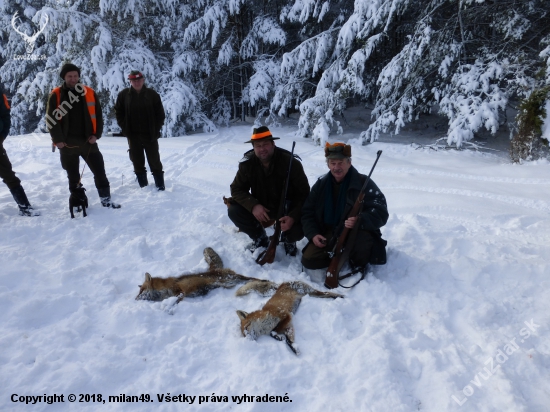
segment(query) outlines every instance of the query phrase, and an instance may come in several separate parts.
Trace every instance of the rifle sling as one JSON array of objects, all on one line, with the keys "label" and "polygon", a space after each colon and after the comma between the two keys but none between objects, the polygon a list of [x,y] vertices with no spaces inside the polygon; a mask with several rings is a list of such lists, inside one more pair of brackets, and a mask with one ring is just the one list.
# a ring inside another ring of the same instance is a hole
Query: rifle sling
[{"label": "rifle sling", "polygon": [[366,276],[366,269],[362,274],[359,280],[353,284],[349,286],[342,285],[340,282],[340,280],[350,277],[356,274],[358,272],[351,272],[345,275],[339,277],[339,281],[338,282],[339,286],[343,287],[344,288],[351,288],[355,286],[363,280]]},{"label": "rifle sling", "polygon": [[[360,217],[359,217],[346,242],[346,244],[343,252],[338,263],[338,273],[339,273],[344,263],[349,260],[349,256],[350,252],[354,245],[356,239],[360,224]],[[338,277],[338,281],[339,285],[346,288],[350,288],[354,286],[360,282],[364,278],[364,274],[361,279],[352,286],[345,286],[341,285],[339,281],[355,274],[353,271],[348,274],[344,275]]]}]

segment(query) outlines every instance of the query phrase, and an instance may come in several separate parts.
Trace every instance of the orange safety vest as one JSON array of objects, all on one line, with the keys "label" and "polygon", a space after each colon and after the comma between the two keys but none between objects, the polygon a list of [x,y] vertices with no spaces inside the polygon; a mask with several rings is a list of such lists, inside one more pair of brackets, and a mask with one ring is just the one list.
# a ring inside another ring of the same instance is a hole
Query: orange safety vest
[{"label": "orange safety vest", "polygon": [[7,109],[9,110],[10,108],[8,100],[5,94],[3,94],[4,103]]},{"label": "orange safety vest", "polygon": [[[92,125],[94,136],[97,130],[96,107],[95,96],[93,89],[87,86],[81,85],[86,91],[84,96],[87,106],[88,111],[91,119]],[[52,90],[52,93],[55,93],[57,97],[57,109],[60,105],[61,93],[61,87],[57,87]]]}]

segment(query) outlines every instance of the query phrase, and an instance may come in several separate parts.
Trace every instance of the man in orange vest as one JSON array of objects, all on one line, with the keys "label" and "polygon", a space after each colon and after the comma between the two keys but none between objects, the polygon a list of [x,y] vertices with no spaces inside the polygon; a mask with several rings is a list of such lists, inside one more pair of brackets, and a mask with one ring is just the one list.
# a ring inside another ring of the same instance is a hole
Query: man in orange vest
[{"label": "man in orange vest", "polygon": [[20,209],[20,214],[24,216],[37,216],[40,214],[34,211],[28,200],[20,180],[13,171],[11,163],[3,146],[4,141],[8,135],[11,125],[11,120],[10,107],[6,96],[0,86],[1,101],[0,102],[0,177],[8,187]]},{"label": "man in orange vest", "polygon": [[62,86],[54,88],[48,99],[46,122],[54,145],[59,149],[61,165],[67,173],[71,193],[81,185],[79,158],[83,158],[94,176],[94,181],[103,207],[120,208],[120,205],[111,200],[109,181],[106,176],[103,157],[96,142],[101,137],[103,129],[103,122],[101,105],[94,90],[80,83],[80,68],[73,64],[67,63],[62,66],[60,76],[64,81]]}]

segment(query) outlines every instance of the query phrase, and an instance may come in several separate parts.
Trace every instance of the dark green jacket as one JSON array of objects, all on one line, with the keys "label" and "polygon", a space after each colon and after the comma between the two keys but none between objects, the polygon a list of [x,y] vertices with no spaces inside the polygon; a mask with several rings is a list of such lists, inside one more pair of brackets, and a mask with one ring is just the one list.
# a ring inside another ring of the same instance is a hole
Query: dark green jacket
[{"label": "dark green jacket", "polygon": [[[231,186],[231,195],[234,200],[251,212],[255,205],[260,204],[270,210],[270,216],[276,219],[283,194],[291,153],[283,149],[275,147],[274,154],[267,173],[252,150],[246,153],[239,165],[239,169]],[[309,184],[300,161],[294,158],[292,165],[287,197],[291,204],[288,215],[298,222],[300,221],[302,206],[309,193]]]},{"label": "dark green jacket", "polygon": [[[60,91],[61,102],[57,102],[57,98],[56,94],[52,92],[49,97],[46,111],[48,116],[46,123],[52,126],[49,130],[53,143],[63,142],[69,145],[79,145],[87,141],[90,135],[95,135],[98,139],[102,137],[103,127],[102,107],[97,95],[94,90],[96,120],[96,134],[93,133],[92,121],[85,101],[85,97],[76,91],[72,91],[73,95],[85,103],[80,105],[83,111],[82,120],[83,118],[83,134],[79,136],[69,136],[69,118],[73,112],[69,107],[73,107],[70,103],[71,100],[69,94],[70,90],[63,84]],[[67,112],[60,120],[56,120],[55,115],[52,113],[59,107]],[[55,119],[55,124],[53,124],[51,119]]]},{"label": "dark green jacket", "polygon": [[11,125],[11,120],[10,109],[6,106],[5,102],[6,96],[2,93],[0,104],[0,143],[4,141],[9,133]]},{"label": "dark green jacket", "polygon": [[[140,101],[144,103],[144,108],[147,115],[149,130],[144,131],[144,135],[148,135],[149,139],[152,141],[159,138],[161,130],[165,120],[165,114],[161,99],[158,93],[154,90],[143,86],[140,92]],[[131,90],[131,88],[127,88],[119,92],[115,106],[116,119],[119,126],[122,130],[122,135],[132,138],[130,131],[131,130],[130,123],[133,122],[140,123],[140,119],[133,116],[130,109],[132,96],[137,92]]]},{"label": "dark green jacket", "polygon": [[[302,225],[305,236],[311,241],[315,235],[325,233],[327,229],[324,223],[324,208],[325,202],[324,191],[327,184],[331,184],[334,180],[330,172],[319,178],[313,186],[309,195],[302,209]],[[386,200],[383,194],[374,182],[370,180],[367,186],[364,201],[363,212],[362,210],[359,230],[374,231],[385,225],[389,216],[387,209]],[[362,175],[352,166],[351,166],[348,172],[351,176],[346,199],[346,210],[350,211],[358,197],[366,176]],[[363,176],[363,180],[359,177]]]}]

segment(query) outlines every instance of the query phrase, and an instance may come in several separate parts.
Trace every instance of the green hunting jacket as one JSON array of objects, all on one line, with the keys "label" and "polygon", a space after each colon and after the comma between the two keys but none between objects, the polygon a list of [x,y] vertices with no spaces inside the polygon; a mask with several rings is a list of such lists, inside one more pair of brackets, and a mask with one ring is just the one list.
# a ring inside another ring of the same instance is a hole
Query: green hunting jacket
[{"label": "green hunting jacket", "polygon": [[165,113],[160,96],[156,91],[144,85],[139,94],[138,104],[138,108],[141,107],[142,111],[145,115],[144,119],[137,113],[132,113],[131,107],[134,107],[132,100],[138,97],[137,92],[130,87],[123,90],[118,94],[117,100],[114,108],[118,125],[122,130],[122,134],[128,138],[132,138],[132,129],[144,129],[143,125],[147,125],[147,130],[143,130],[140,134],[148,137],[150,141],[154,141],[160,137],[162,127],[165,120]]},{"label": "green hunting jacket", "polygon": [[[255,205],[260,204],[269,209],[271,218],[278,218],[278,212],[283,194],[285,182],[292,153],[280,148],[276,147],[267,172],[252,150],[245,153],[244,158],[240,161],[238,171],[230,187],[233,200],[251,212]],[[290,209],[288,215],[294,219],[296,223],[300,221],[302,206],[310,191],[309,184],[300,161],[293,157],[287,198],[290,202]]]}]

